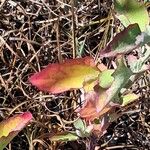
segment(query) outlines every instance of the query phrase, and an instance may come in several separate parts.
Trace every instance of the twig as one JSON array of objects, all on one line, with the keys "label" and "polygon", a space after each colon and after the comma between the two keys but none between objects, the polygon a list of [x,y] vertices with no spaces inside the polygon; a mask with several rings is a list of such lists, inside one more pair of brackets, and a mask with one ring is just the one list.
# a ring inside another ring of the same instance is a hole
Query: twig
[{"label": "twig", "polygon": [[5,4],[6,0],[1,0],[0,8],[1,10],[1,7]]},{"label": "twig", "polygon": [[12,37],[8,38],[12,41],[23,41],[31,44],[35,44],[41,46],[43,45],[39,43],[38,42],[26,39],[22,38]]},{"label": "twig", "polygon": [[58,54],[58,59],[60,63],[62,62],[62,58],[60,44],[60,35],[59,22],[59,18],[57,21],[57,27],[56,36],[57,40]]},{"label": "twig", "polygon": [[2,37],[1,35],[0,38],[1,43],[2,42],[0,47],[1,47],[3,43],[11,52],[13,54],[16,56],[18,56],[13,50]]},{"label": "twig", "polygon": [[[47,23],[51,23],[58,20],[58,17],[55,18],[46,20],[39,21],[35,21],[35,23],[40,24]],[[69,19],[67,17],[73,16],[70,14],[66,14],[68,15],[59,16],[59,20],[63,19],[67,19],[69,22]]]},{"label": "twig", "polygon": [[76,26],[75,21],[75,12],[74,14],[75,9],[74,11],[75,1],[73,0],[71,2],[72,19],[72,33],[73,47],[73,58],[77,57],[76,56],[76,41],[75,30]]}]

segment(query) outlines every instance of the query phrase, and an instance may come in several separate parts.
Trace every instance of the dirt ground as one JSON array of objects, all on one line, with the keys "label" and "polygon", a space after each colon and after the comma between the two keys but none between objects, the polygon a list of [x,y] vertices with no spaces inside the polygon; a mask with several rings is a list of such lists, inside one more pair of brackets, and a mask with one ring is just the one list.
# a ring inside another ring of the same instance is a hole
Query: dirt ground
[{"label": "dirt ground", "polygon": [[[59,142],[55,143],[50,141],[50,137],[54,134],[63,131],[73,129],[72,121],[76,119],[75,109],[82,105],[78,100],[80,95],[80,91],[72,92],[66,92],[62,94],[52,95],[40,91],[34,87],[29,83],[28,78],[35,72],[39,71],[50,63],[60,62],[65,59],[78,57],[91,56],[97,59],[97,53],[105,46],[118,30],[120,28],[119,21],[114,18],[114,12],[111,0],[80,0],[76,1],[64,0],[1,0],[0,9],[0,121],[7,117],[21,112],[28,111],[32,113],[34,118],[31,124],[22,131],[13,140],[6,149],[9,150],[86,150],[89,144],[90,146],[89,150],[95,149],[106,150],[118,150],[122,149],[127,150],[150,150],[150,87],[144,86],[150,79],[146,72],[134,86],[132,90],[141,95],[140,96],[139,100],[128,106],[125,110],[120,110],[124,114],[115,122],[113,122],[102,137],[97,137],[93,136],[74,142]],[[103,63],[110,66],[114,59],[102,59]]]}]

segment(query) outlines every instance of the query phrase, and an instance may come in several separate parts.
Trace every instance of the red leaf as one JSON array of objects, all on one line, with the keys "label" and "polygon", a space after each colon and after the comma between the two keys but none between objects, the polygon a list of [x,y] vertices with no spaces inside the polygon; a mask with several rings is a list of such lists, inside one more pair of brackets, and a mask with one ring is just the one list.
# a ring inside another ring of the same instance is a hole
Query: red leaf
[{"label": "red leaf", "polygon": [[84,58],[79,58],[75,59],[67,60],[63,63],[59,64],[57,63],[48,65],[47,67],[40,72],[35,74],[34,75],[30,77],[29,81],[34,85],[38,87],[41,90],[46,91],[52,93],[60,93],[69,90],[81,88],[83,87],[83,83],[86,82],[93,80],[94,82],[97,78],[99,73],[99,69],[95,66],[94,60],[90,57],[86,57]]},{"label": "red leaf", "polygon": [[1,122],[0,125],[0,149],[4,149],[7,145],[20,131],[21,130],[27,125],[32,118],[32,114],[29,112],[25,112],[25,113],[14,116],[8,119]]},{"label": "red leaf", "polygon": [[106,129],[108,128],[110,124],[108,116],[105,116],[105,114],[101,121],[101,123],[97,124],[91,124],[90,127],[92,128],[92,132],[96,135],[100,137],[101,136],[106,133]]},{"label": "red leaf", "polygon": [[89,92],[85,94],[85,102],[83,106],[79,111],[78,109],[78,112],[81,118],[85,118],[86,120],[90,120],[90,121],[94,120],[94,119],[99,117],[112,110],[112,108],[114,108],[115,104],[114,106],[107,104],[106,103],[107,96],[106,91],[105,89],[100,88],[98,92],[94,91]]},{"label": "red leaf", "polygon": [[21,130],[28,122],[29,121],[32,119],[32,114],[29,112],[25,112],[25,113],[14,116],[8,119],[3,121],[3,122],[0,123],[0,138],[3,136],[8,136],[9,133],[13,131],[13,132],[16,131]]}]

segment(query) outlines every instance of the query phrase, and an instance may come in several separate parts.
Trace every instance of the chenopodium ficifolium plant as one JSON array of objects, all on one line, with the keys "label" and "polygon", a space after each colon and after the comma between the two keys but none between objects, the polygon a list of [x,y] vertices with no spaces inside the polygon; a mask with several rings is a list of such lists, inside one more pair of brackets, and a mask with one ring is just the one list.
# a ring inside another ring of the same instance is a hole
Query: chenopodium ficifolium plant
[{"label": "chenopodium ficifolium plant", "polygon": [[[40,89],[40,90],[55,94],[61,93],[69,90],[80,89],[84,89],[84,103],[82,107],[76,111],[79,115],[79,119],[74,122],[75,131],[66,131],[55,135],[50,139],[53,141],[67,141],[76,140],[82,137],[88,137],[92,133],[99,135],[101,135],[105,132],[111,121],[117,120],[117,115],[115,112],[116,107],[121,108],[140,97],[134,93],[127,92],[134,82],[146,71],[150,68],[150,66],[145,63],[149,60],[150,53],[150,49],[148,45],[150,41],[150,28],[146,27],[148,18],[146,16],[148,16],[143,5],[139,5],[138,3],[133,0],[128,1],[123,1],[115,0],[115,6],[117,11],[121,11],[123,6],[123,11],[121,12],[125,17],[129,19],[129,24],[124,27],[126,28],[117,34],[116,34],[112,41],[110,41],[106,47],[99,52],[99,58],[114,57],[116,58],[116,68],[112,69],[108,69],[104,64],[95,64],[93,57],[78,58],[64,61],[63,63],[50,64],[44,69],[40,72],[33,75],[28,79],[32,84]],[[146,13],[143,21],[139,21],[138,16],[142,15],[138,11]],[[131,53],[134,50],[136,50],[138,54],[138,58]],[[126,5],[131,9],[126,9]],[[134,7],[137,11],[133,11]],[[133,17],[135,12],[135,19]]]}]

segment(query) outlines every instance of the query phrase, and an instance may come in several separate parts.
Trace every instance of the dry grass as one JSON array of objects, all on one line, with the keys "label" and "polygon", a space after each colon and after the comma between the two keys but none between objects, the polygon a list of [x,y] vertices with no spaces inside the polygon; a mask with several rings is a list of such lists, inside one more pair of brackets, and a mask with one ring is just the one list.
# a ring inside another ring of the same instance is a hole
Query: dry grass
[{"label": "dry grass", "polygon": [[[98,61],[98,51],[103,48],[119,29],[118,23],[113,17],[113,10],[111,7],[111,1],[82,0],[78,1],[72,0],[55,0],[51,1],[47,0],[2,0],[0,7],[0,121],[11,115],[26,111],[30,111],[33,115],[34,119],[30,125],[25,129],[11,142],[7,148],[9,150],[45,150],[43,149],[52,150],[79,150],[77,149],[84,150],[89,146],[86,145],[91,145],[91,150],[95,147],[103,149],[141,149],[145,150],[150,148],[150,97],[150,89],[147,85],[150,81],[147,74],[141,78],[140,83],[136,83],[133,89],[134,90],[141,95],[140,100],[126,108],[123,116],[121,117],[109,127],[107,133],[100,138],[92,137],[75,142],[61,143],[50,143],[50,137],[54,134],[66,130],[72,129],[72,123],[77,117],[74,112],[76,108],[81,106],[81,102],[78,100],[80,94],[78,91],[72,92],[67,92],[63,94],[55,95],[51,95],[39,91],[28,82],[28,78],[32,73],[40,71],[43,68],[50,63],[60,62],[67,58],[83,57],[87,55],[91,55]],[[107,60],[108,67],[113,60]],[[102,61],[106,63],[106,59]],[[139,87],[146,86],[143,88]]]}]

